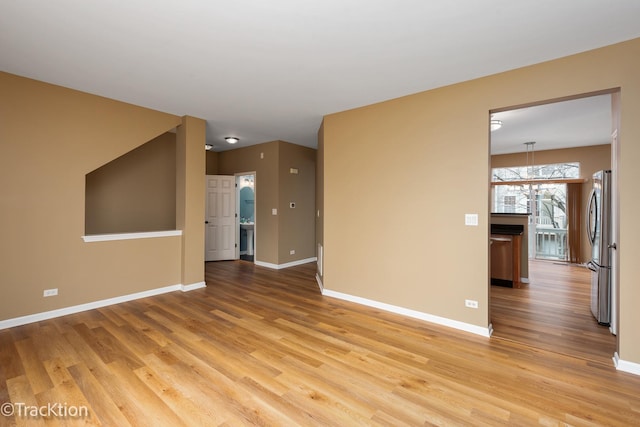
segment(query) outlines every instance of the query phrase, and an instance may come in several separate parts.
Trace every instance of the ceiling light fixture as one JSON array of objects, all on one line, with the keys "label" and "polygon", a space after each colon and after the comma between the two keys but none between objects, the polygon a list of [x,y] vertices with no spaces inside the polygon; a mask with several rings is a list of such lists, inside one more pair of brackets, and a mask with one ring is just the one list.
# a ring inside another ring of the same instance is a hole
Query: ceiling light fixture
[{"label": "ceiling light fixture", "polygon": [[502,126],[502,121],[500,120],[495,119],[491,118],[490,123],[490,129],[492,132],[497,130],[501,128]]},{"label": "ceiling light fixture", "polygon": [[208,151],[212,150],[213,149],[213,145],[209,143],[205,143],[205,150]]},{"label": "ceiling light fixture", "polygon": [[235,137],[225,137],[225,141],[230,144],[235,144],[235,143],[239,142],[239,138]]}]

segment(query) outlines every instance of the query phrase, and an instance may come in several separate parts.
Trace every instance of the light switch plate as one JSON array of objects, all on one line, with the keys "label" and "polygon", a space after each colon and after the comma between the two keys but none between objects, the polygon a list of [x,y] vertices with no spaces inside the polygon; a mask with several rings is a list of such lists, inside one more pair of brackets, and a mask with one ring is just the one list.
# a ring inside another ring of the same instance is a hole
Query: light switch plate
[{"label": "light switch plate", "polygon": [[465,214],[465,225],[470,226],[478,226],[478,214]]},{"label": "light switch plate", "polygon": [[277,208],[273,208],[272,211],[272,215],[277,215]]}]

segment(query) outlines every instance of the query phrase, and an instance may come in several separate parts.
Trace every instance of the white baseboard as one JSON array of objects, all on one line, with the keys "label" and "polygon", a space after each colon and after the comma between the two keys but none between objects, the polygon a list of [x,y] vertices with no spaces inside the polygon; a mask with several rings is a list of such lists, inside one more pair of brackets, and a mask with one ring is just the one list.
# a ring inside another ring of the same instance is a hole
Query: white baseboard
[{"label": "white baseboard", "polygon": [[522,283],[529,284],[530,282],[528,278],[523,278],[522,276],[520,280],[521,282]]},{"label": "white baseboard", "polygon": [[324,288],[322,281],[322,280],[317,272],[315,276],[320,289],[321,293],[323,292]]},{"label": "white baseboard", "polygon": [[376,301],[364,298],[325,289],[321,290],[323,295],[340,299],[376,308],[410,317],[445,326],[479,335],[486,337],[490,337],[492,330],[488,327],[482,327],[470,324],[417,311]]},{"label": "white baseboard", "polygon": [[276,264],[268,263],[260,261],[255,261],[254,263],[259,266],[274,269],[282,269],[317,261],[316,257],[309,258],[295,261],[283,264]]},{"label": "white baseboard", "polygon": [[638,363],[631,362],[620,359],[618,353],[615,351],[613,359],[614,364],[617,370],[637,375],[640,375],[640,364]]},{"label": "white baseboard", "polygon": [[63,308],[0,321],[0,330],[68,315],[129,301],[158,295],[176,291],[180,291],[185,292],[201,288],[206,286],[205,282],[199,282],[194,284],[186,285],[177,284],[126,295]]},{"label": "white baseboard", "polygon": [[206,283],[203,280],[202,282],[198,282],[193,284],[187,285],[180,285],[180,289],[182,292],[186,292],[206,287]]}]

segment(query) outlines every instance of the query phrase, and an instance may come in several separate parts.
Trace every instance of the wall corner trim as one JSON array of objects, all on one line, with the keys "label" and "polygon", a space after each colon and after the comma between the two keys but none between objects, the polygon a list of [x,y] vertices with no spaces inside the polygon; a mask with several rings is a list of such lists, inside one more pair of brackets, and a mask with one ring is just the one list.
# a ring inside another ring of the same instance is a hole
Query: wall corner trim
[{"label": "wall corner trim", "polygon": [[615,366],[617,370],[637,375],[640,375],[640,364],[620,359],[620,358],[617,352],[615,352],[613,357],[613,361]]},{"label": "wall corner trim", "polygon": [[83,241],[87,243],[92,242],[112,241],[119,240],[125,240],[149,238],[180,236],[182,235],[182,230],[167,230],[165,231],[143,232],[110,234],[88,235],[82,236]]},{"label": "wall corner trim", "polygon": [[338,292],[326,289],[322,290],[322,295],[356,303],[376,308],[436,324],[456,329],[486,337],[490,337],[491,333],[490,327],[482,327],[475,325],[425,313],[368,299]]},{"label": "wall corner trim", "polygon": [[104,307],[138,299],[145,298],[175,291],[188,291],[201,288],[206,286],[205,282],[200,282],[189,285],[185,285],[177,284],[135,293],[106,299],[44,312],[4,320],[0,320],[0,330],[32,323],[81,312]]},{"label": "wall corner trim", "polygon": [[282,269],[317,261],[317,257],[310,258],[294,261],[282,264],[276,264],[268,263],[260,261],[255,261],[255,265],[273,269]]},{"label": "wall corner trim", "polygon": [[317,272],[316,275],[316,280],[318,284],[319,288],[321,292],[321,294],[324,290],[324,286],[321,278],[319,274]]}]

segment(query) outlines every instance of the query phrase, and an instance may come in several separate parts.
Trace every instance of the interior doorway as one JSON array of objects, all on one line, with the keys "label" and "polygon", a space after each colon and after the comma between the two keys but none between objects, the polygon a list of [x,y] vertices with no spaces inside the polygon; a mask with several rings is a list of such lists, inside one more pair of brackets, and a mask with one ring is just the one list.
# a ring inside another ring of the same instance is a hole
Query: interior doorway
[{"label": "interior doorway", "polygon": [[236,174],[236,209],[237,215],[236,228],[236,232],[238,244],[236,248],[236,258],[246,261],[255,262],[257,217],[256,212],[256,172],[244,172]]},{"label": "interior doorway", "polygon": [[[590,315],[588,292],[583,293],[583,287],[588,285],[588,271],[584,266],[590,255],[586,237],[582,238],[579,257],[566,258],[566,238],[569,218],[563,219],[559,213],[567,202],[566,194],[562,197],[563,182],[533,182],[528,178],[516,183],[519,191],[527,194],[525,205],[529,216],[529,261],[528,266],[529,277],[525,278],[522,290],[490,288],[489,296],[491,321],[495,337],[519,341],[541,348],[555,347],[557,351],[580,357],[590,354],[588,346],[597,346],[611,357],[616,350],[615,337],[605,329]],[[490,134],[492,168],[497,166],[528,167],[544,164],[578,162],[583,169],[580,178],[583,196],[579,208],[583,210],[591,184],[589,179],[594,171],[615,168],[617,150],[611,146],[611,135],[616,126],[614,121],[616,90],[612,90],[512,109],[497,110],[491,113],[492,130]],[[570,330],[578,339],[571,346],[561,348],[560,341],[554,340],[557,334],[565,334]],[[525,145],[534,141],[536,150],[534,160],[528,159]],[[571,234],[585,236],[584,217]],[[495,189],[491,184],[492,198],[492,213],[495,208]],[[555,273],[565,280],[556,281],[548,279]],[[502,201],[512,202],[508,194],[501,194]],[[589,334],[600,335],[594,342],[589,342]],[[553,315],[544,316],[544,310],[553,310]],[[575,317],[576,306],[583,316]],[[545,240],[545,233],[555,238]],[[557,305],[548,305],[555,300]],[[618,295],[612,295],[615,302]]]},{"label": "interior doorway", "polygon": [[235,180],[233,176],[221,175],[205,175],[205,182],[206,196],[205,203],[205,262],[237,259],[236,252],[237,245],[234,230],[236,222],[235,206],[236,202]]}]

